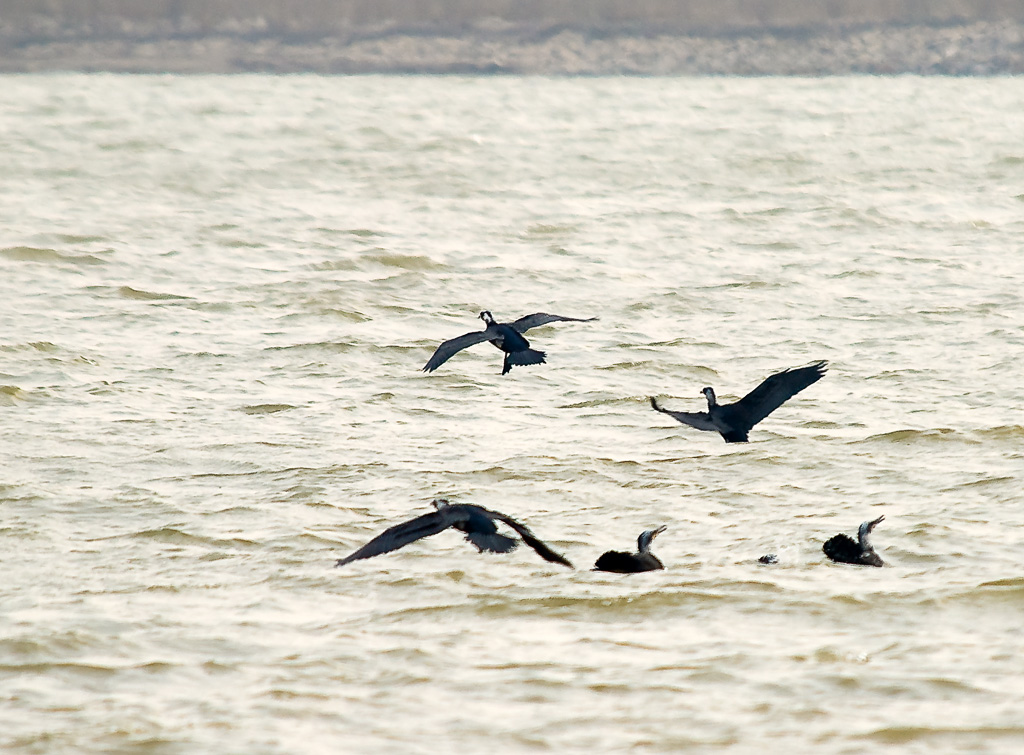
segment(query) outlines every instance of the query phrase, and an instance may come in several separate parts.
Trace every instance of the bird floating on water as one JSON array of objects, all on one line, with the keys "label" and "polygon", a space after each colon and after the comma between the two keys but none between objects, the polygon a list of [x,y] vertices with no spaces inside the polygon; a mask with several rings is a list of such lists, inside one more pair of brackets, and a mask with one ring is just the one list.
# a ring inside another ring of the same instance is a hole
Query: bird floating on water
[{"label": "bird floating on water", "polygon": [[432,501],[436,511],[428,513],[389,528],[352,554],[337,561],[336,566],[342,566],[356,560],[369,558],[396,550],[419,539],[433,535],[452,527],[466,534],[466,539],[474,545],[479,552],[509,553],[519,546],[518,539],[497,532],[495,521],[503,522],[513,529],[519,536],[545,560],[573,568],[571,562],[551,549],[533,535],[529,528],[504,514],[471,504],[450,504],[446,498]]},{"label": "bird floating on water", "polygon": [[746,396],[735,403],[723,405],[718,404],[713,388],[705,387],[702,391],[707,400],[708,408],[707,412],[684,412],[667,410],[659,406],[654,397],[649,397],[652,408],[672,417],[681,423],[705,431],[718,431],[726,442],[748,442],[748,432],[758,423],[794,395],[823,377],[827,369],[827,361],[818,361],[808,366],[788,369],[770,376]]},{"label": "bird floating on water", "polygon": [[880,556],[876,553],[869,541],[869,536],[874,527],[884,520],[884,515],[874,520],[860,523],[857,542],[844,533],[837,534],[824,543],[822,549],[826,556],[834,562],[881,567],[885,564]]},{"label": "bird floating on water", "polygon": [[638,537],[638,552],[634,554],[615,551],[609,551],[601,555],[595,563],[594,570],[621,573],[636,573],[664,569],[662,562],[650,551],[651,545],[655,537],[667,529],[664,525],[655,529],[645,531]]},{"label": "bird floating on water", "polygon": [[455,354],[464,349],[484,341],[489,341],[497,348],[505,352],[502,375],[508,373],[513,366],[521,366],[545,363],[546,353],[530,348],[529,342],[522,334],[532,328],[558,321],[590,322],[599,318],[577,318],[541,313],[530,314],[510,323],[497,323],[491,313],[485,310],[478,315],[487,326],[484,330],[471,332],[446,341],[439,345],[422,370],[426,372],[433,372]]}]

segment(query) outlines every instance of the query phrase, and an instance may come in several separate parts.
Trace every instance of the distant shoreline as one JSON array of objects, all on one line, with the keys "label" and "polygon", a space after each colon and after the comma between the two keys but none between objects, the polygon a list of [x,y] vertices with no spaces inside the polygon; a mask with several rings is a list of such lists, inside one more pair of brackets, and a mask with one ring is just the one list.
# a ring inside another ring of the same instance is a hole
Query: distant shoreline
[{"label": "distant shoreline", "polygon": [[855,74],[995,75],[1024,74],[1024,2],[1020,0],[930,0],[912,3],[887,0],[418,0],[122,0],[4,0],[0,13],[0,72],[93,71],[160,73],[312,72],[330,74],[399,73],[469,73],[563,75],[832,75]]},{"label": "distant shoreline", "polygon": [[985,75],[1024,74],[1024,23],[1013,21],[980,21],[968,24],[895,26],[703,34],[599,34],[570,30],[533,34],[469,32],[458,34],[403,33],[319,38],[224,33],[140,37],[110,35],[0,40],[0,72],[13,73],[67,71],[154,73],[242,73],[247,72],[349,74],[394,73],[566,75],[789,75],[815,76],[856,74]]},{"label": "distant shoreline", "polygon": [[796,33],[749,33],[726,35],[588,35],[574,30],[525,39],[514,35],[465,34],[457,36],[394,34],[355,39],[333,37],[300,41],[271,37],[219,35],[139,39],[74,39],[0,44],[0,72],[91,71],[149,73],[241,73],[246,72],[350,74],[393,73],[581,75],[796,75],[813,76],[855,74],[1008,75],[1024,73],[1024,24],[1013,22],[979,22],[966,25],[890,27]]}]

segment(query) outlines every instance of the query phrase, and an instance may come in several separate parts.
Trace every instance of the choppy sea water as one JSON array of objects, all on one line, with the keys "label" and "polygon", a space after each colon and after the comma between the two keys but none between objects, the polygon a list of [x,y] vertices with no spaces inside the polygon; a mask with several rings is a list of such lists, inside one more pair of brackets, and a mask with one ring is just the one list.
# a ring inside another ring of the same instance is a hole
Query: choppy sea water
[{"label": "choppy sea water", "polygon": [[[1024,81],[1015,78],[645,79],[49,75],[0,78],[0,561],[0,746],[12,753],[643,752],[1019,752],[1024,745],[1024,504]],[[424,512],[436,495],[495,508],[520,519],[579,567],[571,572],[522,548],[507,556],[479,555],[453,531],[338,570],[332,564],[388,526]],[[705,384],[732,400],[776,370],[827,358],[830,373],[766,419],[743,446],[679,425],[648,407],[651,394],[673,409],[702,409]],[[507,320],[538,310],[599,319],[530,331],[549,363],[500,376],[501,354],[485,343],[463,352],[429,376],[418,371],[440,341],[478,328],[481,308]],[[888,566],[879,570],[827,563],[821,541],[884,513],[873,540]],[[667,570],[625,577],[587,570],[604,549],[629,549],[642,529],[667,525],[654,546]]]}]

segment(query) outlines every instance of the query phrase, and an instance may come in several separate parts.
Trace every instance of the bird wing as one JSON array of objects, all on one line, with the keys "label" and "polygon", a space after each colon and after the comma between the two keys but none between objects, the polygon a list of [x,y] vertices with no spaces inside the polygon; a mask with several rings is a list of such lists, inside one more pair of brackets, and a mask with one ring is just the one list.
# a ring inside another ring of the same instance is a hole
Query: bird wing
[{"label": "bird wing", "polygon": [[438,511],[428,513],[389,528],[350,555],[337,561],[336,566],[341,566],[353,561],[372,557],[393,551],[419,539],[439,533],[465,517],[457,512],[451,512],[446,508]]},{"label": "bird wing", "polygon": [[422,369],[425,372],[431,372],[435,370],[455,354],[464,349],[473,345],[489,340],[495,336],[491,328],[481,331],[474,331],[455,338],[449,339],[438,346],[434,353]]},{"label": "bird wing", "polygon": [[544,543],[533,535],[529,528],[513,519],[499,512],[489,510],[485,510],[488,515],[505,523],[517,532],[526,544],[536,551],[546,561],[558,563],[574,568],[569,560],[552,550]]},{"label": "bird wing", "polygon": [[638,560],[636,556],[632,554],[616,551],[608,551],[599,556],[595,563],[594,568],[595,571],[603,571],[617,573],[635,573],[637,569]]},{"label": "bird wing", "polygon": [[787,370],[771,375],[752,391],[728,408],[741,412],[751,427],[761,421],[791,397],[823,377],[827,368],[827,362],[820,361],[808,366]]},{"label": "bird wing", "polygon": [[519,545],[519,540],[496,532],[492,533],[471,532],[466,534],[466,539],[478,548],[480,552],[487,551],[497,553],[508,553],[516,549]]},{"label": "bird wing", "polygon": [[706,412],[683,412],[667,410],[659,406],[654,397],[650,397],[650,401],[652,408],[659,412],[664,413],[672,417],[681,423],[701,430],[714,431],[718,429],[712,421],[710,415]]},{"label": "bird wing", "polygon": [[823,544],[822,549],[826,556],[833,561],[843,563],[857,564],[862,552],[860,545],[845,534],[841,533],[832,537]]},{"label": "bird wing", "polygon": [[570,321],[583,322],[594,321],[598,319],[597,317],[589,318],[578,318],[568,317],[544,313],[535,313],[520,318],[509,324],[516,330],[521,333],[533,328],[553,322],[564,321]]}]

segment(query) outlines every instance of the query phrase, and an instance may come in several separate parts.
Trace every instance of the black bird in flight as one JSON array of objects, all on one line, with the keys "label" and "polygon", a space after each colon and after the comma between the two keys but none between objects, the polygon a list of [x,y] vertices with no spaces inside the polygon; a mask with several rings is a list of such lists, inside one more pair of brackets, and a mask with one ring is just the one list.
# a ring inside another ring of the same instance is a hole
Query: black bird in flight
[{"label": "black bird in flight", "polygon": [[794,395],[823,377],[827,369],[827,361],[819,361],[808,366],[790,369],[774,374],[767,378],[755,389],[734,404],[718,405],[714,390],[710,387],[705,387],[702,392],[708,400],[708,412],[683,412],[667,410],[659,406],[653,396],[649,398],[653,409],[671,416],[681,423],[706,431],[718,431],[727,442],[748,442],[748,432],[758,423]]},{"label": "black bird in flight", "polygon": [[545,363],[545,353],[531,348],[529,342],[522,334],[530,329],[553,322],[564,321],[586,322],[599,319],[595,317],[583,319],[542,313],[536,313],[522,317],[512,323],[497,323],[489,311],[481,311],[479,317],[487,325],[484,330],[471,332],[444,342],[439,346],[423,368],[423,372],[432,372],[461,350],[484,341],[489,341],[497,348],[505,352],[502,375],[508,373],[513,366],[533,365]]},{"label": "black bird in flight", "polygon": [[502,521],[513,529],[520,537],[544,559],[573,568],[572,563],[537,539],[527,527],[504,514],[471,504],[451,504],[445,499],[434,499],[433,504],[437,510],[389,528],[352,554],[337,561],[336,566],[342,566],[356,560],[369,558],[396,550],[419,539],[433,535],[452,527],[466,534],[466,539],[482,552],[508,553],[518,547],[519,541],[515,538],[498,533],[494,521]]},{"label": "black bird in flight", "polygon": [[662,563],[650,550],[652,542],[657,535],[666,530],[664,525],[655,529],[645,531],[638,537],[638,552],[634,554],[615,551],[609,551],[601,555],[595,563],[594,570],[621,573],[635,573],[665,569]]},{"label": "black bird in flight", "polygon": [[857,541],[842,533],[835,535],[823,544],[823,551],[828,558],[834,562],[881,567],[885,564],[880,556],[876,553],[869,541],[869,536],[874,527],[884,520],[884,515],[872,521],[865,521],[859,526],[858,537]]}]

